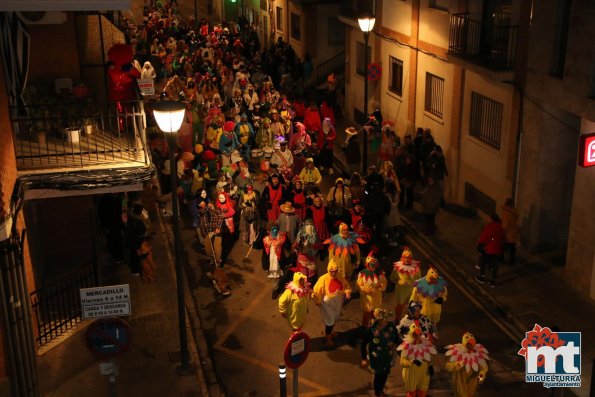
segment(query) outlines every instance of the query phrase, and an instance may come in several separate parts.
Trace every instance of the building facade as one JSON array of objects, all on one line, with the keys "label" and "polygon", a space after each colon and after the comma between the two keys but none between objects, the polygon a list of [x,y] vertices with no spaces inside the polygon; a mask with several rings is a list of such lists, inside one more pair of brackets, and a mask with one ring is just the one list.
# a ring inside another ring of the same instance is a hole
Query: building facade
[{"label": "building facade", "polygon": [[[379,1],[373,4],[377,23],[369,37],[369,62],[364,61],[364,37],[354,16],[341,18],[347,25],[345,108],[349,119],[361,120],[365,99],[370,113],[377,106],[381,109],[384,119],[394,121],[398,135],[414,134],[417,128],[430,129],[435,140],[444,150],[449,173],[445,181],[445,196],[448,201],[477,208],[483,217],[498,211],[508,197],[515,199],[519,211],[520,245],[529,252],[555,251],[566,257],[565,274],[575,288],[595,299],[595,280],[592,232],[595,225],[587,215],[592,208],[592,170],[576,166],[579,134],[592,132],[595,107],[592,98],[593,77],[591,53],[584,46],[584,38],[591,37],[589,24],[583,21],[594,12],[590,4],[582,2],[552,1],[536,3],[511,0],[505,1],[408,0],[404,1]],[[369,81],[369,97],[363,98],[366,63],[375,63],[383,70],[378,81]]]}]

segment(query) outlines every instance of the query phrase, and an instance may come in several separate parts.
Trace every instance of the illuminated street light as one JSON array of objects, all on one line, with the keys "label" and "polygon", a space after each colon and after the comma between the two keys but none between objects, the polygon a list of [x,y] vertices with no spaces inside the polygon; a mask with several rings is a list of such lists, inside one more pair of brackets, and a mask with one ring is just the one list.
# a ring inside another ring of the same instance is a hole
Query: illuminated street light
[{"label": "illuminated street light", "polygon": [[363,175],[366,175],[368,162],[368,135],[366,125],[369,119],[368,114],[368,47],[369,33],[373,30],[375,22],[375,17],[371,16],[363,16],[358,19],[358,23],[363,34],[365,43],[364,48],[364,104],[363,111],[364,115],[363,142]]},{"label": "illuminated street light", "polygon": [[156,121],[159,127],[167,136],[169,149],[170,173],[174,243],[174,252],[176,276],[178,307],[179,333],[180,345],[180,356],[181,364],[177,371],[179,375],[187,374],[192,371],[190,367],[185,314],[184,294],[183,271],[181,241],[179,221],[179,206],[177,194],[177,167],[175,160],[174,149],[176,145],[176,135],[180,128],[184,119],[186,108],[184,104],[180,102],[166,100],[152,104],[153,112]]}]

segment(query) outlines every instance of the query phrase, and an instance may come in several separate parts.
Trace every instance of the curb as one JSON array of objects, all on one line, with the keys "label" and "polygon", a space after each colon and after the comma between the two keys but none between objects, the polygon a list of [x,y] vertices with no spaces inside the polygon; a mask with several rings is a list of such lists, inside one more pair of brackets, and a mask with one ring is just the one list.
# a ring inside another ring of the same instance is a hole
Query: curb
[{"label": "curb", "polygon": [[[214,396],[225,396],[217,378],[203,331],[198,313],[197,303],[191,291],[186,272],[184,270],[184,302],[187,322],[186,326],[190,331],[190,354],[196,366],[200,387],[200,395],[205,397]],[[175,264],[173,260],[173,254],[174,250],[173,243],[172,227],[167,221],[166,223],[158,210],[158,218],[164,232],[167,236],[166,244],[168,248],[167,256],[171,269],[175,272]],[[196,313],[195,317],[190,314]]]}]

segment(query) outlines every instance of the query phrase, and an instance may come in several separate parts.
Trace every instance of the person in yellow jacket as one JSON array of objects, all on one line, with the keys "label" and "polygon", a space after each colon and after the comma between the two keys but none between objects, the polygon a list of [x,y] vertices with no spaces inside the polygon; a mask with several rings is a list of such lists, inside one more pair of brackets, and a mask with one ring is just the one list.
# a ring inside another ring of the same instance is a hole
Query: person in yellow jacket
[{"label": "person in yellow jacket", "polygon": [[446,370],[451,373],[451,378],[453,391],[456,397],[471,397],[475,395],[479,386],[485,379],[488,369],[487,361],[489,358],[487,349],[482,345],[477,343],[473,334],[466,332],[462,338],[462,343],[454,344],[446,346],[447,352],[444,354],[451,359],[446,364]]},{"label": "person in yellow jacket", "polygon": [[314,286],[312,296],[316,304],[320,306],[322,318],[325,325],[325,330],[326,346],[330,348],[334,346],[333,337],[337,336],[333,331],[334,326],[340,316],[344,302],[350,300],[352,290],[349,283],[344,277],[339,274],[337,264],[332,260],[330,260],[327,267],[327,273],[320,277]]},{"label": "person in yellow jacket", "polygon": [[427,317],[436,325],[437,325],[441,317],[442,305],[447,299],[447,282],[440,276],[435,268],[430,267],[424,277],[417,280],[413,283],[413,289],[410,300],[422,303],[422,309],[421,313]]},{"label": "person in yellow jacket", "polygon": [[308,283],[306,275],[300,272],[295,272],[293,276],[293,280],[286,285],[285,290],[279,299],[278,303],[279,311],[281,314],[288,322],[294,332],[300,331],[304,325],[308,311],[308,304],[312,291],[309,283]]},{"label": "person in yellow jacket", "polygon": [[307,186],[313,186],[311,185],[319,186],[322,181],[322,177],[318,169],[314,164],[314,160],[311,158],[306,158],[306,166],[300,171],[299,177],[303,184]]},{"label": "person in yellow jacket", "polygon": [[402,368],[402,375],[405,389],[407,392],[407,397],[425,397],[428,390],[432,368],[430,365],[432,355],[437,353],[436,349],[428,339],[423,335],[418,322],[414,322],[410,327],[407,335],[402,342],[396,349],[401,352],[400,357],[400,364]]},{"label": "person in yellow jacket", "polygon": [[405,247],[401,255],[401,259],[393,264],[393,270],[390,276],[391,281],[396,284],[395,293],[396,298],[395,315],[395,322],[398,322],[401,318],[404,309],[410,301],[411,294],[413,290],[413,282],[421,277],[419,262],[412,259],[412,254],[409,248]]},{"label": "person in yellow jacket", "polygon": [[360,291],[360,301],[363,312],[362,323],[362,327],[366,328],[374,317],[374,310],[382,306],[382,292],[386,290],[387,284],[387,280],[384,273],[379,267],[378,261],[374,256],[373,252],[370,252],[365,261],[365,269],[359,272],[357,281],[357,285]]}]

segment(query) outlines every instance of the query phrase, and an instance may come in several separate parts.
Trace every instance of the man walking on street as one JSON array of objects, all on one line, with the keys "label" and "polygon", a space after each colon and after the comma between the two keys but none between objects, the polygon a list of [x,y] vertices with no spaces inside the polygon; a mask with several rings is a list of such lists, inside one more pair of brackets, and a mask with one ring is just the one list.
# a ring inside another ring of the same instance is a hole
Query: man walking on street
[{"label": "man walking on street", "polygon": [[491,222],[486,225],[482,231],[479,239],[477,248],[481,255],[480,264],[480,275],[475,278],[480,284],[485,284],[487,280],[485,274],[487,269],[491,270],[491,276],[489,283],[491,287],[495,287],[498,270],[501,259],[502,251],[505,238],[504,230],[499,216],[495,213],[491,215]]},{"label": "man walking on street", "polygon": [[221,243],[222,245],[221,229],[224,219],[220,211],[211,203],[206,204],[206,201],[201,201],[199,208],[200,226],[198,231],[201,235],[205,242],[204,246],[207,254],[213,265],[217,266],[221,266],[222,262],[221,252],[222,253]]}]

